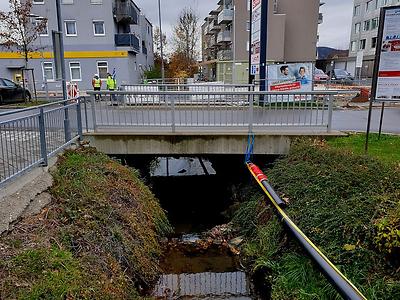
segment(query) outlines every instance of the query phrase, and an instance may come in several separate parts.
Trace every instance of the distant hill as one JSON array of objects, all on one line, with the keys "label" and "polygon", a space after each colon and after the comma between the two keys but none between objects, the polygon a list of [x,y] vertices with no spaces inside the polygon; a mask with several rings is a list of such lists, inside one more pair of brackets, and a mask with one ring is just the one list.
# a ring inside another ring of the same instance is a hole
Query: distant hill
[{"label": "distant hill", "polygon": [[332,56],[344,57],[348,56],[348,50],[341,50],[329,47],[317,47],[317,59],[326,59],[334,57]]}]

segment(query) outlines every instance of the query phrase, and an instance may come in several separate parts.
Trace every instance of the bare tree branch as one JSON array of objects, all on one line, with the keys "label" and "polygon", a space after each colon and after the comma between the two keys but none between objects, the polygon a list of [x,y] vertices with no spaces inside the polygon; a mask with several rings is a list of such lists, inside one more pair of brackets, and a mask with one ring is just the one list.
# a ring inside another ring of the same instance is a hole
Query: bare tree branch
[{"label": "bare tree branch", "polygon": [[2,41],[2,45],[11,50],[15,50],[23,54],[25,61],[25,66],[27,66],[29,55],[32,52],[38,51],[41,47],[39,45],[35,45],[35,40],[44,32],[47,27],[47,19],[43,18],[44,19],[34,21],[31,16],[32,4],[32,0],[26,0],[22,1],[18,0],[9,0],[9,6],[10,10],[8,12],[0,11],[0,27],[3,29],[0,32],[0,41]]}]

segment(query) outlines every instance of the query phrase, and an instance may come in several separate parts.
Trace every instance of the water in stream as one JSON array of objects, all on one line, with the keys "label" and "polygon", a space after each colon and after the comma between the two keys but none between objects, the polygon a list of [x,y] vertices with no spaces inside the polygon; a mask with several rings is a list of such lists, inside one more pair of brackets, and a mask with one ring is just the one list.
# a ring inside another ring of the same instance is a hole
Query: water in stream
[{"label": "water in stream", "polygon": [[220,156],[209,158],[200,158],[196,157],[186,158],[147,157],[143,159],[125,157],[124,159],[129,165],[138,168],[151,186],[153,191],[166,211],[175,231],[165,245],[165,249],[161,262],[163,273],[152,291],[151,296],[161,299],[257,299],[251,292],[251,282],[240,263],[240,256],[225,242],[208,240],[203,236],[205,232],[228,221],[223,214],[233,203],[235,188],[252,179],[243,165],[243,157],[233,157]]}]

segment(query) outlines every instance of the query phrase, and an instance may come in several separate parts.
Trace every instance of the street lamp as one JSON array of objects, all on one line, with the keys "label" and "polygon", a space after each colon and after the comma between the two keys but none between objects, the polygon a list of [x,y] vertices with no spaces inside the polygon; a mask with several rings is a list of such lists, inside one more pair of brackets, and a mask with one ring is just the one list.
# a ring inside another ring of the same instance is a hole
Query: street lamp
[{"label": "street lamp", "polygon": [[164,85],[165,75],[164,63],[163,54],[163,37],[162,28],[161,11],[161,7],[160,0],[158,0],[159,18],[160,37],[160,47],[161,65],[161,70],[162,82]]}]

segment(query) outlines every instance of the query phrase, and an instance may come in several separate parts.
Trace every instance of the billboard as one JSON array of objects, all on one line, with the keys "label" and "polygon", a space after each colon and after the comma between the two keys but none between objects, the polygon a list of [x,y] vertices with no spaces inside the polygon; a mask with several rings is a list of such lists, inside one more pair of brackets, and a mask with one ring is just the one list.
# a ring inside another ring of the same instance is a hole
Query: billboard
[{"label": "billboard", "polygon": [[381,9],[381,14],[378,39],[378,43],[374,73],[372,94],[373,100],[384,101],[400,101],[400,6],[395,7],[386,7]]},{"label": "billboard", "polygon": [[312,77],[313,63],[292,63],[290,64],[282,64],[268,65],[267,72],[268,91],[283,92],[312,92]]}]

